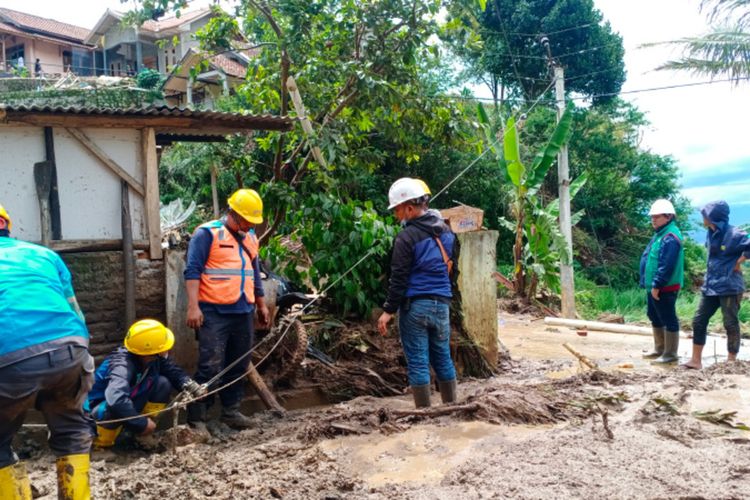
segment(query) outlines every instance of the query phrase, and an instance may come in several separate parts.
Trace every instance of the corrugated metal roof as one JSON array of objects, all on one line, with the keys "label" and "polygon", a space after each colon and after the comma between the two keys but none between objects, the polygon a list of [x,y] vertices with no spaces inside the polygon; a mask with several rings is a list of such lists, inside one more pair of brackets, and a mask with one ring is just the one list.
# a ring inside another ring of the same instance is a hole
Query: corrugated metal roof
[{"label": "corrugated metal roof", "polygon": [[104,108],[85,106],[78,106],[11,104],[0,104],[0,111],[12,118],[12,114],[43,114],[64,115],[142,117],[162,117],[191,118],[206,122],[207,127],[221,125],[229,126],[234,124],[263,129],[285,130],[291,128],[296,119],[286,116],[278,116],[267,114],[258,115],[250,114],[200,110],[167,106],[132,107],[128,108]]}]

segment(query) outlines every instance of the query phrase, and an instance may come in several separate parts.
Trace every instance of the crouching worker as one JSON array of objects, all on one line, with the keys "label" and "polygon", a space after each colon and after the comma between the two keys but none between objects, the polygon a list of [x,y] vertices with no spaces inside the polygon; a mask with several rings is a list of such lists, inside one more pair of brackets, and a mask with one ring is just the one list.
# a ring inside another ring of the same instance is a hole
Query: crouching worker
[{"label": "crouching worker", "polygon": [[95,448],[112,447],[123,426],[137,436],[147,436],[154,432],[159,412],[166,408],[172,389],[185,391],[194,398],[206,394],[206,387],[195,382],[177,365],[168,358],[168,351],[174,346],[173,332],[157,320],[146,319],[135,322],[130,328],[124,340],[124,346],[114,350],[96,370],[94,385],[88,396],[86,406],[97,423],[97,436],[94,441]]}]

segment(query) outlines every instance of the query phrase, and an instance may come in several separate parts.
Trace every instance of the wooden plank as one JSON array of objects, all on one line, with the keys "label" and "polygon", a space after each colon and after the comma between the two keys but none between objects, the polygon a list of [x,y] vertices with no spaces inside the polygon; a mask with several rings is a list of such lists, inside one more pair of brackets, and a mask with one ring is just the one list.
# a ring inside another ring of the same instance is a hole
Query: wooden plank
[{"label": "wooden plank", "polygon": [[307,115],[304,105],[295,80],[291,75],[287,81],[287,87],[293,102],[296,111],[300,119],[302,127],[308,141],[312,146],[311,150],[316,160],[321,166],[326,167],[327,163],[325,160],[319,147],[312,145],[311,141],[314,136],[314,132],[311,121]]},{"label": "wooden plank", "polygon": [[199,131],[212,130],[228,134],[251,130],[262,130],[289,131],[293,126],[293,122],[286,121],[276,118],[266,118],[250,119],[246,117],[239,116],[235,118],[200,117],[160,116],[89,115],[67,115],[50,113],[6,112],[5,121],[10,124],[21,123],[42,127],[46,126],[78,128],[158,128],[160,132],[194,130]]},{"label": "wooden plank", "polygon": [[83,132],[74,128],[66,128],[65,130],[72,136],[91,153],[104,165],[110,169],[131,187],[135,191],[143,197],[146,193],[143,185],[112,159]]},{"label": "wooden plank", "polygon": [[121,222],[123,261],[125,304],[125,313],[126,325],[130,325],[134,323],[136,318],[136,310],[135,287],[136,275],[133,251],[133,241],[131,215],[129,197],[129,185],[124,179],[121,183]]},{"label": "wooden plank", "polygon": [[[121,239],[112,239],[110,240],[54,240],[50,242],[50,248],[59,253],[89,252],[106,251],[118,251],[122,249],[123,243]],[[149,242],[146,240],[133,240],[133,248],[139,250],[147,250],[149,247]]]},{"label": "wooden plank", "polygon": [[161,244],[159,183],[158,176],[158,164],[156,146],[155,132],[153,128],[144,128],[141,132],[141,145],[142,163],[144,171],[145,187],[146,191],[145,196],[145,204],[146,218],[148,230],[148,237],[150,244],[149,252],[151,260],[157,260],[162,259],[163,254]]}]

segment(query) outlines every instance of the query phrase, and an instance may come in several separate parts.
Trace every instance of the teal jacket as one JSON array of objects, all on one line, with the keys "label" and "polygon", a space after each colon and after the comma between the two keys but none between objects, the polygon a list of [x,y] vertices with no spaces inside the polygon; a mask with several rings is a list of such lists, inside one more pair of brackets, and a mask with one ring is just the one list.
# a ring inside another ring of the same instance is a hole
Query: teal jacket
[{"label": "teal jacket", "polygon": [[74,297],[70,273],[58,255],[47,248],[10,238],[5,231],[0,237],[0,323],[2,330],[0,337],[0,367],[69,345],[88,347],[89,335],[85,324],[74,311],[67,299]]}]

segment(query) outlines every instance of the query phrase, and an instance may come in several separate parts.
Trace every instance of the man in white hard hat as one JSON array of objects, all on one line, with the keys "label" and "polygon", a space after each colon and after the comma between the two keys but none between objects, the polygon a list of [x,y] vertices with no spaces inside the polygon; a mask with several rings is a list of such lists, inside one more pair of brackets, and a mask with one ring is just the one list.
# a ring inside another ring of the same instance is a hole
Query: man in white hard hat
[{"label": "man in white hard hat", "polygon": [[656,364],[665,364],[677,362],[678,356],[679,332],[680,328],[675,306],[679,291],[683,285],[684,273],[684,251],[683,238],[675,220],[676,214],[673,204],[664,198],[654,201],[649,211],[652,226],[655,232],[643,253],[640,264],[640,287],[647,289],[647,313],[652,325],[654,344],[654,350],[643,356]]},{"label": "man in white hard hat", "polygon": [[439,217],[427,211],[428,190],[423,182],[408,178],[402,178],[393,183],[389,191],[389,209],[393,209],[397,219],[405,224],[395,240],[392,256],[388,295],[378,322],[378,329],[382,335],[387,335],[387,325],[398,310],[399,316],[399,331],[407,365],[408,378],[417,408],[430,406],[430,365],[436,373],[443,403],[450,403],[456,401],[456,372],[450,353],[450,329],[449,306],[452,295],[450,273],[455,236]]}]

